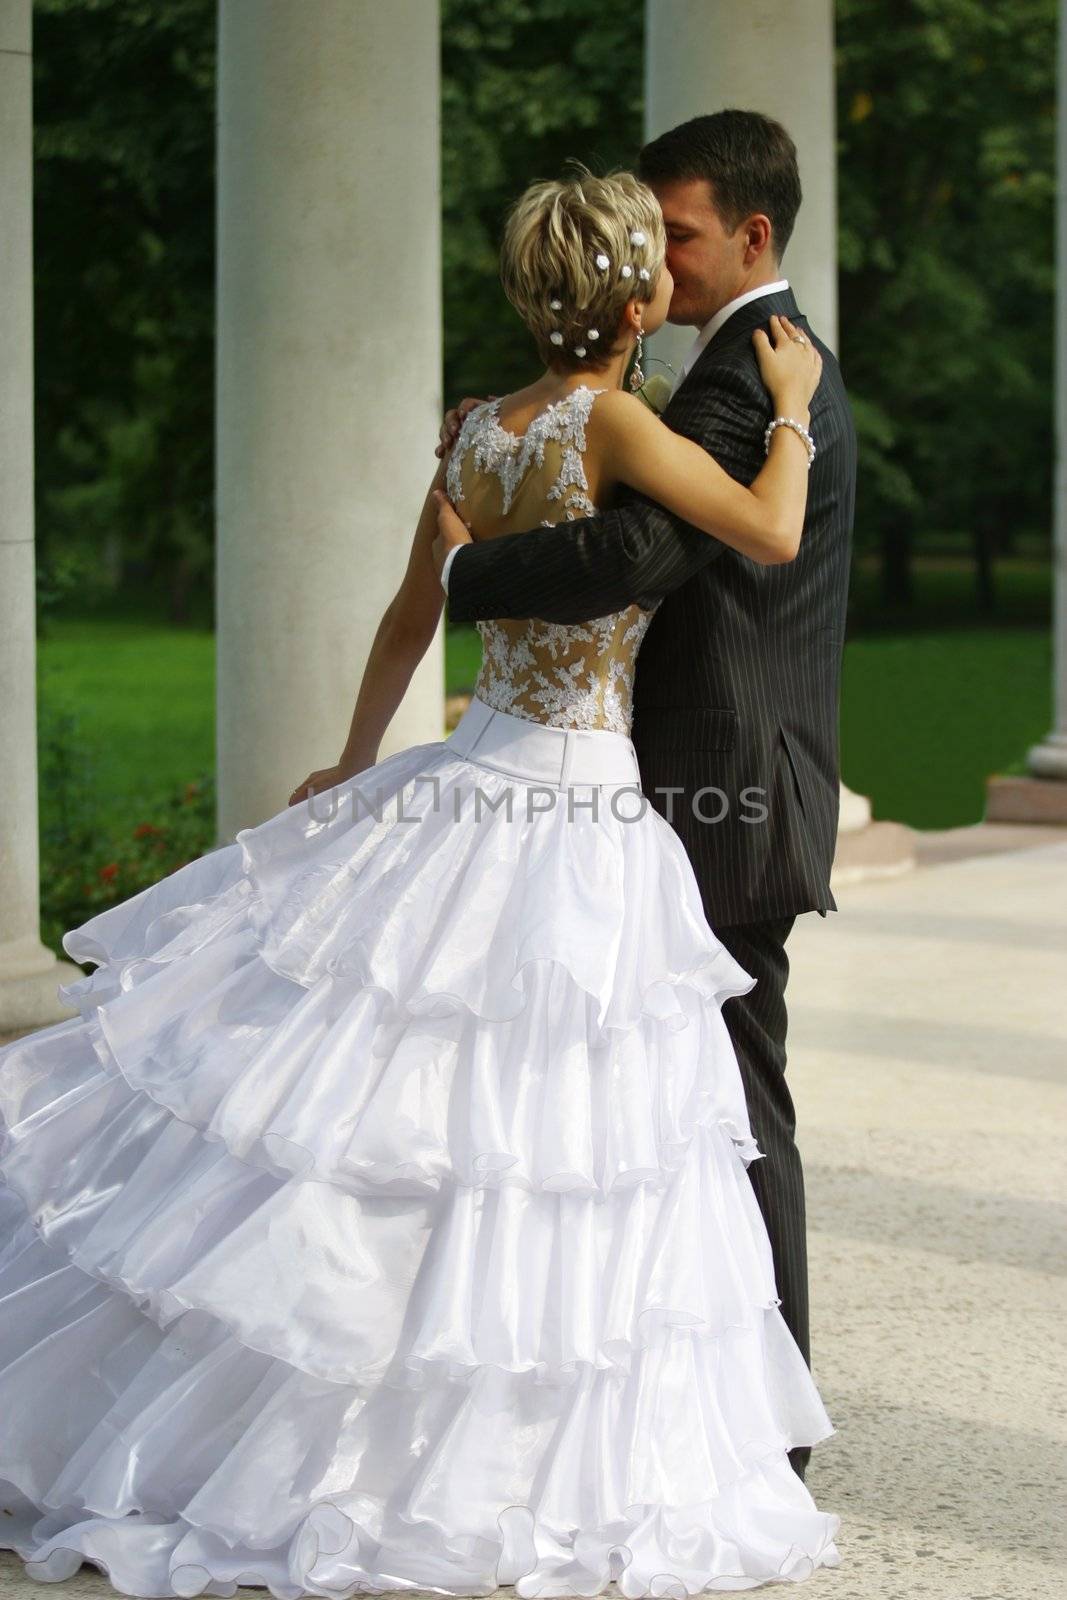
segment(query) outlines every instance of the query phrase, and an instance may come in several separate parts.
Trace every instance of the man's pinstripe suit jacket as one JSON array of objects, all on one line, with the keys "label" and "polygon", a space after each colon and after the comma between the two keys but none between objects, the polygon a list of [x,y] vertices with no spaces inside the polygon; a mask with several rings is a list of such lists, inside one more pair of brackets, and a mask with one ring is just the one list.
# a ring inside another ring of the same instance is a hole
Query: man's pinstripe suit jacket
[{"label": "man's pinstripe suit jacket", "polygon": [[683,839],[699,883],[708,922],[722,926],[838,908],[829,885],[839,810],[839,687],[849,579],[857,452],[854,423],[837,361],[799,313],[792,291],[782,290],[742,306],[718,330],[670,401],[663,418],[675,431],[702,444],[736,480],[749,485],[764,462],[763,434],[772,412],[750,335],[775,312],[785,313],[807,331],[823,355],[823,374],[810,408],[815,447],[800,554],[791,563],[762,567],[633,491],[596,517],[476,542],[453,560],[449,579],[449,616],[454,621],[531,617],[576,624],[637,603],[646,608],[662,600],[642,643],[635,672],[633,737],[645,793]]}]

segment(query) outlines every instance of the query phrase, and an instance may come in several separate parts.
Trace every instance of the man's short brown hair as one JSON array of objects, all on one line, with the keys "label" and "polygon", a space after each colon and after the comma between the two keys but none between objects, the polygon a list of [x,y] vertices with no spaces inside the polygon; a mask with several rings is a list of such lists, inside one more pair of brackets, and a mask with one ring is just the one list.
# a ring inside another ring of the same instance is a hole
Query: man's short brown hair
[{"label": "man's short brown hair", "polygon": [[785,128],[774,119],[754,111],[728,109],[694,118],[664,133],[641,149],[637,173],[649,184],[705,180],[711,185],[712,202],[727,229],[733,231],[745,218],[760,212],[768,217],[772,228],[771,247],[779,263],[791,236],[802,198],[796,148]]}]

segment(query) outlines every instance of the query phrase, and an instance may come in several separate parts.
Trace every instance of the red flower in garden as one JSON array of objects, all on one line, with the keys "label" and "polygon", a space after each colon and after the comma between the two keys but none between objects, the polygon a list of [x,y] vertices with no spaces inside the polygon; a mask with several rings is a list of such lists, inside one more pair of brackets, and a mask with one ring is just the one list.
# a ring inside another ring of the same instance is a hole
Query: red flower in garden
[{"label": "red flower in garden", "polygon": [[116,876],[119,870],[119,865],[116,861],[102,867],[99,872],[99,877],[105,881],[110,881]]},{"label": "red flower in garden", "polygon": [[133,831],[133,838],[140,838],[161,833],[163,830],[159,827],[148,822],[144,822],[136,827]]}]

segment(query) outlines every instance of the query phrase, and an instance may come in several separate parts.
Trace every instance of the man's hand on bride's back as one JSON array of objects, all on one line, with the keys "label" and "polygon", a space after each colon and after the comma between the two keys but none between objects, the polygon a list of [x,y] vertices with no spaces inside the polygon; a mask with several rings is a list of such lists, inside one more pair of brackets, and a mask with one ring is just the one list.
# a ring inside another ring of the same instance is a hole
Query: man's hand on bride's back
[{"label": "man's hand on bride's back", "polygon": [[437,511],[438,532],[431,546],[431,555],[437,576],[441,577],[445,561],[451,549],[456,546],[473,542],[469,525],[460,516],[454,505],[443,490],[434,488],[431,492]]},{"label": "man's hand on bride's back", "polygon": [[[477,407],[485,402],[479,398],[463,398],[458,406],[447,411],[440,432],[440,441],[435,451],[437,457],[442,458],[454,445],[466,416]],[[489,399],[496,398],[489,395]]]},{"label": "man's hand on bride's back", "polygon": [[778,410],[790,412],[807,410],[821,378],[822,358],[810,338],[787,317],[775,314],[770,317],[771,336],[762,328],[757,328],[752,335],[762,378]]}]

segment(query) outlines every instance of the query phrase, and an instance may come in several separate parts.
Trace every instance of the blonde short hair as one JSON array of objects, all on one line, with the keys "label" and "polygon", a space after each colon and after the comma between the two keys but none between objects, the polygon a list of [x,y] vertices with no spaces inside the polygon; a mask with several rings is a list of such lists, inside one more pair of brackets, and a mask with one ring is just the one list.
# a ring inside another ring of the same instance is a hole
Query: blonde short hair
[{"label": "blonde short hair", "polygon": [[653,299],[665,258],[666,239],[662,213],[652,190],[632,173],[620,170],[599,178],[581,167],[574,177],[532,183],[513,205],[507,219],[500,260],[501,278],[507,297],[533,335],[542,361],[565,372],[606,366],[614,352],[623,311],[630,298],[646,302]]}]

